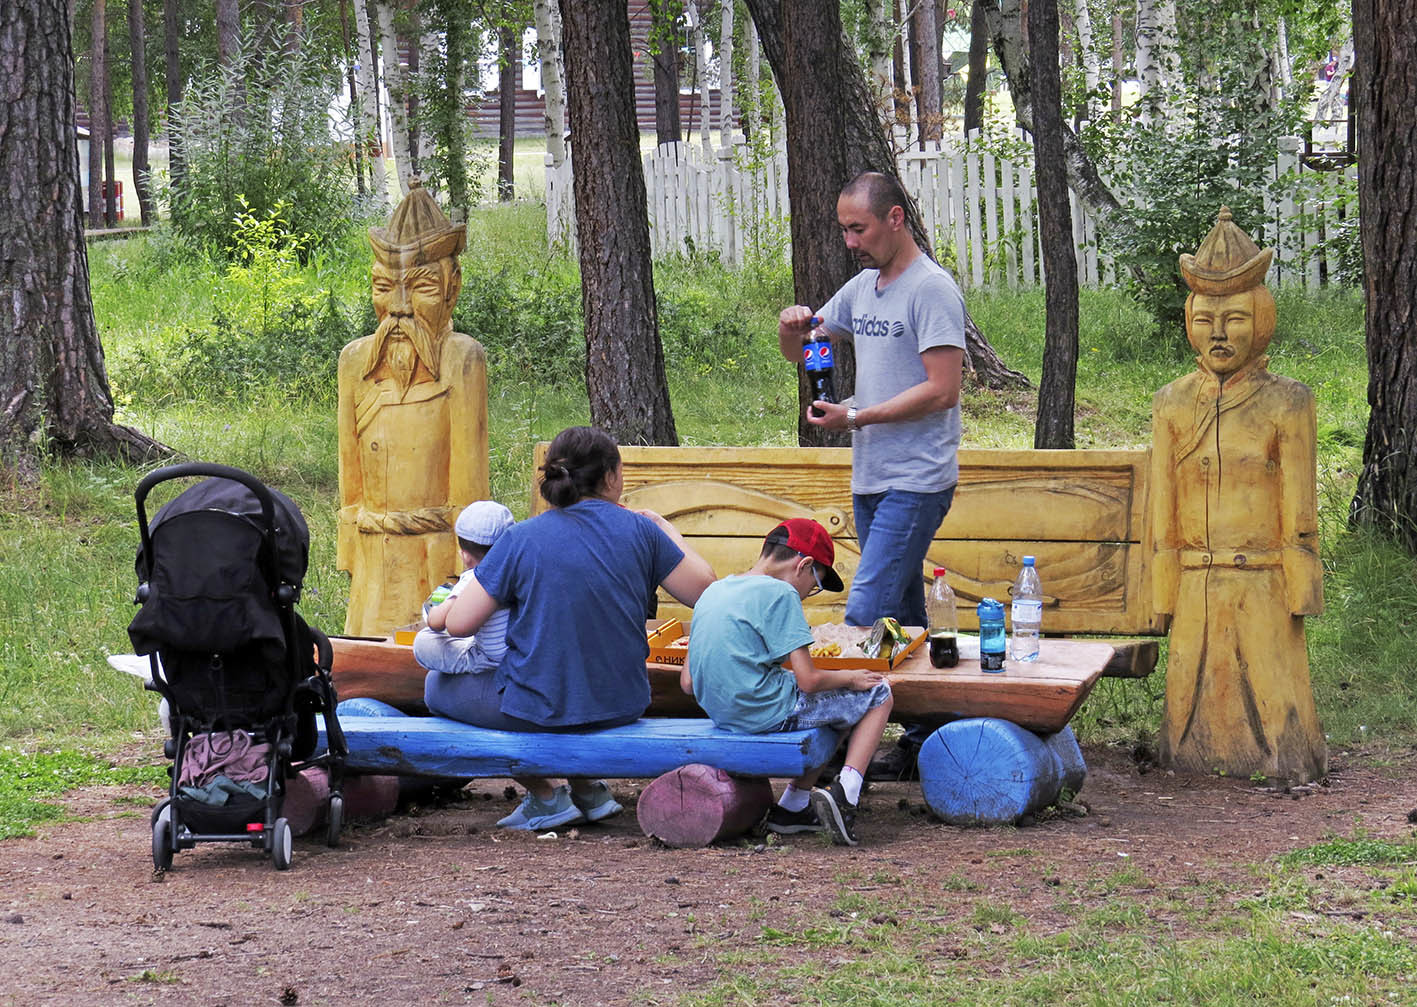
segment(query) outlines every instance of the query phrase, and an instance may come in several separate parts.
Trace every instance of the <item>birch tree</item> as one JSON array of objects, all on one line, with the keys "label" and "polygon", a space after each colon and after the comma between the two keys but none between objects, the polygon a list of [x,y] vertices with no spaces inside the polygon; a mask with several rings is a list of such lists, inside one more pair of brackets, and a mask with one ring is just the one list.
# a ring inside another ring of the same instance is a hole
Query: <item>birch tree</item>
[{"label": "birch tree", "polygon": [[733,53],[734,7],[733,0],[721,0],[720,7],[719,77],[720,103],[719,129],[721,146],[732,146],[732,138],[736,128],[733,110],[734,95]]},{"label": "birch tree", "polygon": [[697,117],[703,154],[705,163],[711,162],[713,151],[711,135],[712,121],[710,96],[707,40],[703,14],[707,0],[689,0],[686,10],[690,20],[690,36],[695,55],[695,78],[698,94],[699,113]]},{"label": "birch tree", "polygon": [[358,51],[357,64],[357,78],[360,96],[357,110],[362,142],[369,157],[371,166],[371,192],[377,206],[386,206],[388,201],[386,161],[384,157],[378,81],[378,48],[377,35],[372,29],[369,13],[369,0],[353,0],[355,15]]},{"label": "birch tree", "polygon": [[563,85],[560,12],[557,0],[535,0],[534,15],[537,33],[542,85],[545,93],[544,114],[547,150],[552,157],[554,167],[559,167],[565,161],[565,94]]},{"label": "birch tree", "polygon": [[405,76],[400,59],[393,0],[374,0],[377,16],[385,86],[388,95],[389,131],[399,188],[397,195],[399,200],[408,192],[413,173],[411,157],[409,125]]},{"label": "birch tree", "polygon": [[1077,36],[1086,93],[1084,103],[1083,118],[1089,120],[1093,118],[1093,108],[1094,96],[1101,84],[1101,61],[1095,42],[1088,0],[1073,0],[1073,21]]},{"label": "birch tree", "polygon": [[1139,85],[1138,116],[1143,125],[1150,125],[1165,114],[1163,106],[1168,95],[1174,92],[1179,76],[1179,60],[1177,50],[1177,22],[1175,0],[1137,0],[1136,17],[1136,45],[1135,64]]}]

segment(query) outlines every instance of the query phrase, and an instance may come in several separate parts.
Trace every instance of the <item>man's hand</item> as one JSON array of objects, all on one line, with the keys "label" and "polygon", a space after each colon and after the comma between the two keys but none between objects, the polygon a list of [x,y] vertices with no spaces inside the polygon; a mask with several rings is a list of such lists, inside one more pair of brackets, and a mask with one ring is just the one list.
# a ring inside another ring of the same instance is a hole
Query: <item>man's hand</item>
[{"label": "man's hand", "polygon": [[784,357],[791,362],[800,364],[802,356],[802,344],[813,329],[811,319],[815,316],[812,309],[803,305],[794,305],[783,309],[779,316],[779,347]]},{"label": "man's hand", "polygon": [[815,401],[811,406],[822,412],[821,416],[814,415],[811,408],[807,412],[806,417],[809,424],[831,430],[846,430],[846,405],[821,401]]}]

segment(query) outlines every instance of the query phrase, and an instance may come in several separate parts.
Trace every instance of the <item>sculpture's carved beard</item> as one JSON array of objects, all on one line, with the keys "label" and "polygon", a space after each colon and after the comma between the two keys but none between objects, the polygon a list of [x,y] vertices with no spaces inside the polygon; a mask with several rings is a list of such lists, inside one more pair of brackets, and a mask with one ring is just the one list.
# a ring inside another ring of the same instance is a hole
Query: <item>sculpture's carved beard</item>
[{"label": "sculpture's carved beard", "polygon": [[403,317],[388,315],[378,324],[365,373],[367,378],[382,362],[388,367],[398,386],[401,398],[408,391],[420,360],[436,381],[439,373],[437,349],[439,339],[415,317]]}]

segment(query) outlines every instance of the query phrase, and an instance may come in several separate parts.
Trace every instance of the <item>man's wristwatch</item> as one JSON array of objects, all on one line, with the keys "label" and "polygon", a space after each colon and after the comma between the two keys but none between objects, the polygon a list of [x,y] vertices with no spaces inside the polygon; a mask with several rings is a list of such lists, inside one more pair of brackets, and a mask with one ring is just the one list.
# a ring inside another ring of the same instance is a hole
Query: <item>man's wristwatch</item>
[{"label": "man's wristwatch", "polygon": [[859,430],[857,422],[857,408],[854,406],[850,406],[846,409],[845,416],[846,431],[855,432]]}]

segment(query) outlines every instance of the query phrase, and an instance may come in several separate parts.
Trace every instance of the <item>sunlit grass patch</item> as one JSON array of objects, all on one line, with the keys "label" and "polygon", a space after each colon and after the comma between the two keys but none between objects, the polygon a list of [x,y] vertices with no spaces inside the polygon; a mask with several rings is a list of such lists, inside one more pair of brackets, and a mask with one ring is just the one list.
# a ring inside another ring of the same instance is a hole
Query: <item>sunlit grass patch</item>
[{"label": "sunlit grass patch", "polygon": [[157,787],[163,783],[165,775],[159,767],[114,766],[106,760],[90,754],[71,750],[26,753],[8,745],[0,748],[0,840],[31,835],[37,824],[62,818],[65,810],[52,800],[77,787],[94,784],[136,784]]}]

